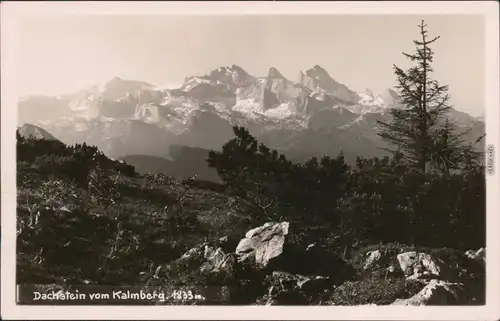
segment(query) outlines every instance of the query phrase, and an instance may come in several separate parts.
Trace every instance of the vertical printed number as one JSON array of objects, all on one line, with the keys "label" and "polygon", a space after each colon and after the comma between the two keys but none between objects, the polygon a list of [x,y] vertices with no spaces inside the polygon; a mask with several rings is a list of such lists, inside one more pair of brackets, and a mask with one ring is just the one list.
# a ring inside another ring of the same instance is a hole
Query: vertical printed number
[{"label": "vertical printed number", "polygon": [[486,165],[488,174],[491,175],[495,174],[494,173],[494,160],[495,162],[494,155],[494,145],[488,145],[487,152],[487,163]]}]

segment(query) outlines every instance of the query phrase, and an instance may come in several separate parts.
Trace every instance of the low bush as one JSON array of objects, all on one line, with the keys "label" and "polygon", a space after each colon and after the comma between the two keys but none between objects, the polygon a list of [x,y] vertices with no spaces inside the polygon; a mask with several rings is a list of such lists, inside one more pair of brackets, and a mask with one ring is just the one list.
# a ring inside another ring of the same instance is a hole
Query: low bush
[{"label": "low bush", "polygon": [[361,280],[353,281],[348,281],[337,287],[328,296],[327,304],[336,305],[361,305],[368,304],[385,305],[390,304],[399,298],[408,298],[422,290],[424,286],[421,282],[415,281],[411,281],[400,278],[389,278],[385,279],[375,278],[369,278]]}]

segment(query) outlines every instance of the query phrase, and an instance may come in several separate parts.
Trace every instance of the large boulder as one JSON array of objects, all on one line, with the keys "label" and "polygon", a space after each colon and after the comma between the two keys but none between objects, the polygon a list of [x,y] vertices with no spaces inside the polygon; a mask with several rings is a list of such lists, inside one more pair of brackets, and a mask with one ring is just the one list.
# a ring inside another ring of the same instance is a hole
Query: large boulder
[{"label": "large boulder", "polygon": [[407,279],[424,279],[443,278],[443,274],[445,270],[445,265],[443,261],[429,254],[420,252],[420,253],[413,251],[399,254],[397,256],[400,266],[404,273]]},{"label": "large boulder", "polygon": [[394,305],[417,306],[428,305],[455,305],[466,304],[466,292],[463,284],[447,282],[442,280],[431,280],[420,292],[408,299],[398,299],[392,303]]},{"label": "large boulder", "polygon": [[260,227],[253,229],[246,233],[246,237],[240,241],[235,251],[238,258],[238,261],[246,265],[251,265],[260,270],[289,272],[295,274],[326,276],[334,276],[338,280],[345,280],[353,277],[355,273],[354,269],[337,255],[320,246],[313,244],[307,246],[300,244],[293,243],[290,234],[288,221],[280,223],[267,223]]},{"label": "large boulder", "polygon": [[252,259],[256,265],[260,267],[267,267],[270,261],[282,255],[284,251],[285,244],[289,231],[289,222],[274,223],[270,222],[247,232],[244,239],[240,241],[235,251],[239,261],[244,262]]}]

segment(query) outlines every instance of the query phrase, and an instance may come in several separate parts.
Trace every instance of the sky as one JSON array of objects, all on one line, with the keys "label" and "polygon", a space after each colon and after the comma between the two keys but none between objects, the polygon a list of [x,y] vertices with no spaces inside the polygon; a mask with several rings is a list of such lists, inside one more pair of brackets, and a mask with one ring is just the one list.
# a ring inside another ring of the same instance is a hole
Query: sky
[{"label": "sky", "polygon": [[481,16],[467,15],[377,15],[271,16],[267,15],[241,16],[183,16],[149,15],[109,16],[86,15],[88,16],[40,17],[23,18],[19,25],[17,76],[19,95],[56,95],[68,93],[108,81],[117,76],[125,79],[145,81],[158,86],[173,86],[181,84],[186,76],[203,75],[221,66],[238,65],[254,76],[265,76],[270,67],[276,67],[287,79],[296,80],[299,72],[320,64],[335,80],[358,92],[366,89],[381,90],[395,85],[393,64],[406,68],[410,63],[401,53],[414,51],[413,41],[419,38],[418,25],[423,18],[428,26],[429,36],[441,36],[432,48],[435,52],[434,67],[434,78],[450,86],[451,103],[458,109],[478,117],[484,110],[485,66],[485,46],[484,21]]}]

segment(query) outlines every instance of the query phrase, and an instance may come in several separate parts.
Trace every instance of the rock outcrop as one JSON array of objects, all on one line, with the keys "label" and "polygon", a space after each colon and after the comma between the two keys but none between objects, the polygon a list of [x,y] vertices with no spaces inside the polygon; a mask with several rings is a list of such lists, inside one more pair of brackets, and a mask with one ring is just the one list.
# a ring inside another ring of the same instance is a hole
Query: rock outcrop
[{"label": "rock outcrop", "polygon": [[465,254],[468,258],[479,262],[486,263],[486,251],[484,248],[480,248],[480,249],[474,252],[473,250],[468,250]]},{"label": "rock outcrop", "polygon": [[452,283],[441,280],[431,280],[419,293],[408,299],[397,299],[392,305],[418,306],[427,305],[455,305],[463,303],[465,296],[466,298],[464,285],[460,283]]},{"label": "rock outcrop", "polygon": [[[485,279],[483,271],[484,249],[475,252],[469,251],[464,255],[459,252],[457,257],[451,249],[436,251],[431,254],[413,251],[396,254],[397,251],[380,249],[368,252],[358,272],[348,263],[326,248],[315,243],[307,245],[296,241],[295,230],[286,222],[269,222],[248,231],[243,239],[239,241],[227,237],[201,244],[188,251],[166,269],[166,275],[169,280],[175,280],[174,284],[219,285],[227,286],[229,295],[226,304],[290,305],[355,304],[385,304],[412,306],[431,305],[460,305],[481,304],[484,300]],[[459,270],[466,269],[461,275],[455,273],[454,268]],[[154,278],[158,279],[158,269]]]},{"label": "rock outcrop", "polygon": [[311,298],[317,297],[326,290],[332,288],[332,281],[329,277],[313,276],[306,276],[298,274],[293,274],[276,271],[267,277],[265,281],[268,287],[268,292],[263,297],[259,299],[259,302],[265,305],[277,305],[300,304],[311,304]]},{"label": "rock outcrop", "polygon": [[[188,269],[192,272],[207,275],[211,274],[215,275],[216,274],[231,278],[234,277],[236,266],[236,258],[234,253],[228,253],[223,249],[224,245],[228,242],[227,238],[223,238],[215,242],[211,243],[207,242],[191,249],[182,255],[179,259],[175,261],[175,266]],[[184,271],[178,271],[182,273]]]},{"label": "rock outcrop", "polygon": [[326,93],[335,97],[345,102],[350,104],[354,104],[358,103],[361,98],[357,93],[351,90],[346,86],[336,81],[330,76],[326,70],[316,64],[314,67],[304,72],[300,72],[298,78],[298,83],[308,88],[313,91],[317,91]]},{"label": "rock outcrop", "polygon": [[235,252],[240,262],[244,262],[251,260],[259,267],[266,267],[270,262],[272,260],[282,255],[284,251],[285,243],[289,233],[289,222],[275,223],[270,222],[251,230],[246,233],[245,238],[240,241]]},{"label": "rock outcrop", "polygon": [[423,279],[442,278],[445,267],[444,262],[426,253],[418,253],[414,251],[411,252],[407,252],[397,255],[398,260],[401,268],[408,279]]},{"label": "rock outcrop", "polygon": [[280,223],[267,223],[260,227],[251,230],[246,233],[246,237],[240,241],[235,251],[240,263],[253,265],[258,269],[264,269],[268,271],[280,271],[311,276],[323,276],[327,277],[334,276],[338,281],[352,278],[355,273],[354,269],[336,254],[314,244],[307,247],[302,246],[298,244],[294,244],[291,240],[289,228],[289,222],[282,222]]},{"label": "rock outcrop", "polygon": [[229,274],[234,274],[235,257],[233,255],[224,253],[221,248],[216,248],[205,246],[204,253],[204,259],[207,261],[201,266],[200,271],[203,272],[215,272],[217,273],[223,271]]},{"label": "rock outcrop", "polygon": [[367,258],[363,267],[364,270],[367,270],[371,268],[381,260],[382,256],[381,251],[379,250],[374,250],[376,251],[371,251],[367,253],[366,254]]}]

